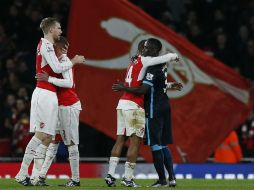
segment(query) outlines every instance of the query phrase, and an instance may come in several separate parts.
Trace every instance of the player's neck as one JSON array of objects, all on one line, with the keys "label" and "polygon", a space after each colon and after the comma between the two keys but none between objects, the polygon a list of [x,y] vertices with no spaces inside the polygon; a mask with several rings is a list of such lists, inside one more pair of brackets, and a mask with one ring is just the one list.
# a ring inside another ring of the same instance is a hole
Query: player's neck
[{"label": "player's neck", "polygon": [[46,39],[53,44],[54,44],[54,40],[52,36],[48,35],[44,35],[45,40]]}]

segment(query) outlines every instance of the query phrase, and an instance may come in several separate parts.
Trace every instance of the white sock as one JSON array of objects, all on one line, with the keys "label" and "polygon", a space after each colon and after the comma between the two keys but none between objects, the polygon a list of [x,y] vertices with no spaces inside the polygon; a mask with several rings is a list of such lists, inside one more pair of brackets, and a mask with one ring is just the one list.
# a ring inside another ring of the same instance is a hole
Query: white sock
[{"label": "white sock", "polygon": [[39,173],[43,164],[46,154],[47,148],[48,147],[42,144],[40,144],[38,148],[36,150],[34,157],[34,163],[32,172],[31,179],[34,179],[39,176]]},{"label": "white sock", "polygon": [[78,145],[73,145],[68,147],[69,156],[70,168],[71,166],[72,180],[79,182],[78,181],[80,180],[79,169],[79,154]]},{"label": "white sock", "polygon": [[59,143],[57,144],[50,143],[50,144],[46,152],[46,156],[41,168],[39,175],[41,177],[45,178],[48,171],[52,163],[52,162],[56,155],[58,149]]},{"label": "white sock", "polygon": [[119,162],[120,157],[119,159],[119,157],[110,157],[109,164],[109,169],[108,174],[109,174],[114,177],[115,173],[115,170]]},{"label": "white sock", "polygon": [[28,144],[25,151],[22,162],[21,167],[17,175],[28,176],[28,168],[30,165],[34,157],[35,153],[37,147],[42,143],[41,140],[34,136],[33,136],[29,143]]},{"label": "white sock", "polygon": [[136,165],[136,163],[134,163],[126,162],[125,165],[125,172],[124,176],[127,180],[131,180],[133,177],[134,170]]}]

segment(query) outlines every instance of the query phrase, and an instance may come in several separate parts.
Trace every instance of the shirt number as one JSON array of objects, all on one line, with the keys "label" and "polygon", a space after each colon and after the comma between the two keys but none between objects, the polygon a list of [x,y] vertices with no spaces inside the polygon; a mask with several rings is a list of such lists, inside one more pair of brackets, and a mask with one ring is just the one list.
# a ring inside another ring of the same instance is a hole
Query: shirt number
[{"label": "shirt number", "polygon": [[129,84],[129,88],[131,86],[132,78],[132,74],[133,66],[131,66],[128,71],[127,75],[125,79],[125,82]]}]

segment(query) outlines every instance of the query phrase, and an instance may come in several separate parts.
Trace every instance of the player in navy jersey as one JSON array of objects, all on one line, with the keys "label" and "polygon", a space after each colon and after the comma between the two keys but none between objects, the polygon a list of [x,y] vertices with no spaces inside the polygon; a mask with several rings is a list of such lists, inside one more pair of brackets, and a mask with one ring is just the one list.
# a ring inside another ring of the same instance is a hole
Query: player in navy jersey
[{"label": "player in navy jersey", "polygon": [[[168,88],[179,90],[183,89],[182,88],[182,84],[177,82],[171,83],[167,83],[167,65],[164,63],[156,66],[152,66],[148,68],[142,84],[140,87],[132,88],[125,86],[120,83],[114,84],[112,88],[116,91],[124,91],[136,94],[136,95],[145,94],[144,101],[145,115],[146,119],[145,138],[145,143],[151,147],[153,157],[154,165],[160,179],[154,183],[151,187],[167,187],[165,186],[175,187],[176,183],[174,174],[173,167],[172,157],[167,145],[173,143],[172,135],[171,122],[170,110],[169,101],[166,93]],[[143,55],[149,57],[154,57],[158,56],[162,46],[160,41],[156,39],[148,39],[145,44]],[[164,166],[165,166],[169,174],[169,183],[167,183],[165,175]]]},{"label": "player in navy jersey", "polygon": [[[121,182],[122,186],[132,187],[136,187],[140,186],[136,184],[133,179],[133,173],[136,165],[136,161],[138,154],[140,143],[144,135],[145,127],[144,95],[136,95],[132,93],[125,92],[121,97],[118,103],[117,110],[117,140],[111,152],[111,156],[109,160],[109,168],[107,176],[105,178],[106,183],[110,187],[116,186],[116,180],[114,176],[116,167],[119,161],[119,157],[126,138],[127,136],[130,140],[130,144],[128,148],[127,155],[127,159],[125,165],[125,172]],[[130,87],[138,87],[142,84],[142,80],[146,74],[146,70],[149,66],[161,64],[162,62],[177,61],[179,57],[174,53],[168,53],[164,55],[153,57],[145,57],[142,55],[144,44],[146,40],[142,40],[144,41],[140,41],[138,48],[138,54],[132,58],[131,62],[127,69],[125,81],[124,85]]]}]

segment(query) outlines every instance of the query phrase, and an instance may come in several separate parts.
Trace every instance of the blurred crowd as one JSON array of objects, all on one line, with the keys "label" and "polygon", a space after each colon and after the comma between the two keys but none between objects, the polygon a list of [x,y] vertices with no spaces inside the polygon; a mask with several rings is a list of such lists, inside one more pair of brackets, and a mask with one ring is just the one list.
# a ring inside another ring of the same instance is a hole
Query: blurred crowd
[{"label": "blurred crowd", "polygon": [[201,49],[210,55],[215,57],[244,76],[253,81],[254,79],[254,30],[254,0],[195,0],[196,1],[188,0],[130,0],[151,15],[181,35],[185,37]]},{"label": "blurred crowd", "polygon": [[[35,68],[34,64],[37,43],[42,34],[39,28],[40,21],[44,17],[51,16],[56,17],[62,22],[63,35],[66,34],[70,0],[45,0],[41,1],[35,0],[2,0],[0,8],[0,100],[0,142],[0,146],[3,147],[0,151],[0,156],[19,156],[23,154],[25,146],[31,137],[28,132],[29,128],[29,114],[31,94],[35,85],[35,78],[34,80]],[[253,82],[254,76],[254,0],[197,0],[193,1],[189,0],[129,0],[156,19],[188,39],[208,54],[215,57],[241,74]],[[238,133],[244,156],[250,156],[254,157],[254,118],[252,114],[246,123],[239,127]],[[97,132],[93,131],[89,131],[89,127],[83,127],[82,130],[87,130],[85,134],[91,135],[81,139],[89,139],[95,136],[105,142],[105,152],[108,144],[112,144],[113,142]],[[83,156],[103,156],[104,152],[95,152],[91,144],[92,148],[83,152]],[[83,143],[89,143],[88,140]]]},{"label": "blurred crowd", "polygon": [[35,64],[36,46],[42,34],[39,27],[40,22],[43,17],[50,16],[54,16],[61,20],[64,30],[66,27],[69,9],[69,0],[45,0],[41,1],[33,0],[2,0],[0,8],[0,100],[0,146],[1,144],[0,156],[18,156],[23,155],[24,149],[32,136],[29,133],[29,118],[31,94],[35,85]]}]

